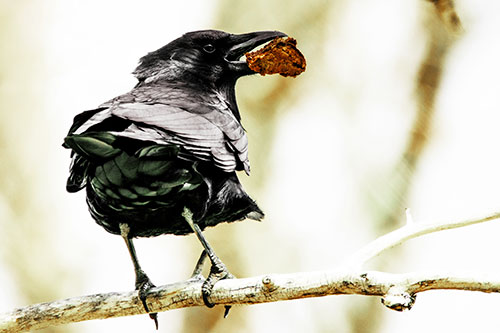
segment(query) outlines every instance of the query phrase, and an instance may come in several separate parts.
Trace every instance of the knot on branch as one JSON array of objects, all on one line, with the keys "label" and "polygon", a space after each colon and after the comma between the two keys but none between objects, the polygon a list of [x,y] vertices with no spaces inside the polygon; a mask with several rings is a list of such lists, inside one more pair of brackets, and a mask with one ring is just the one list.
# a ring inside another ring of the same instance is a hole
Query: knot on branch
[{"label": "knot on branch", "polygon": [[262,279],[263,290],[267,292],[272,292],[277,289],[277,287],[274,282],[270,276],[264,276]]},{"label": "knot on branch", "polygon": [[401,287],[397,287],[393,286],[388,290],[386,294],[381,300],[382,304],[389,308],[393,310],[398,311],[410,310],[414,304],[416,299],[416,294],[411,294],[405,289]]}]

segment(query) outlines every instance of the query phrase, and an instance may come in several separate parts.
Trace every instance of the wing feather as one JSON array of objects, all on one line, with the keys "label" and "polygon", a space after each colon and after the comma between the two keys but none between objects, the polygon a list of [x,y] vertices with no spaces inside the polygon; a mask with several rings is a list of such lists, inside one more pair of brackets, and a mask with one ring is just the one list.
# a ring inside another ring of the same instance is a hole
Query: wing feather
[{"label": "wing feather", "polygon": [[[190,160],[213,161],[216,166],[228,172],[244,169],[249,174],[248,143],[245,132],[239,121],[224,102],[216,95],[202,96],[193,93],[189,94],[179,89],[172,88],[163,90],[135,90],[101,105],[100,108],[79,118],[78,124],[73,126],[73,134],[83,134],[94,129],[107,132],[113,135],[143,141],[150,141],[160,144],[174,144],[183,147],[184,151],[179,153],[179,157]],[[107,129],[103,126],[99,126],[107,121],[111,123],[113,119],[123,119],[129,122],[128,126]]]},{"label": "wing feather", "polygon": [[148,138],[158,143],[165,142],[179,144],[195,157],[205,161],[210,157],[214,162],[216,166],[228,172],[243,168],[248,171],[249,166],[247,150],[248,144],[245,132],[237,120],[231,115],[222,113],[217,110],[205,113],[193,113],[188,110],[163,104],[124,103],[111,107],[111,115],[132,121],[133,125],[121,132],[113,132],[113,134],[138,139]]}]

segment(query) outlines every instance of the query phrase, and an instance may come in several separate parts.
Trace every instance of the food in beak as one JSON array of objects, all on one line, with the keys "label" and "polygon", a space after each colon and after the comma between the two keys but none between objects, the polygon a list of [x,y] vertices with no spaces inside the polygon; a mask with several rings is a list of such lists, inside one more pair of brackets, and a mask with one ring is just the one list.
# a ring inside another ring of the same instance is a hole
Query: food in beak
[{"label": "food in beak", "polygon": [[296,46],[297,42],[293,37],[284,38],[278,37],[266,45],[264,47],[253,52],[249,52],[245,54],[247,63],[250,69],[262,75],[271,74],[279,74],[285,77],[295,77],[305,71],[306,67],[306,59]]}]

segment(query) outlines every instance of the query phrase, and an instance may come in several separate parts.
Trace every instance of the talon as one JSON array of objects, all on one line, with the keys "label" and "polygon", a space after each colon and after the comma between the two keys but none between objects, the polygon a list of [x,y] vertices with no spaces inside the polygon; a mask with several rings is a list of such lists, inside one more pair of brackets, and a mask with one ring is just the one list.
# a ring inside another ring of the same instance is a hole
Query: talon
[{"label": "talon", "polygon": [[226,304],[224,313],[223,318],[226,318],[228,315],[231,308],[231,306],[227,305]]},{"label": "talon", "polygon": [[148,313],[150,312],[148,307],[146,303],[147,296],[150,290],[151,289],[155,287],[156,286],[152,283],[144,272],[140,272],[143,274],[138,275],[138,278],[136,282],[136,290],[138,290],[138,294],[139,298],[142,302],[145,309]]},{"label": "talon", "polygon": [[205,288],[202,287],[202,295],[203,301],[206,307],[211,308],[213,308],[215,305],[215,303],[211,303],[208,299],[211,293],[211,289],[210,291],[206,291]]},{"label": "talon", "polygon": [[155,325],[157,331],[159,326],[157,317],[157,313],[153,312],[150,312],[146,302],[148,293],[149,293],[150,289],[154,288],[155,286],[150,280],[148,276],[141,270],[137,273],[136,286],[136,290],[138,290],[138,296],[142,303],[145,310],[149,315],[149,317],[153,320]]},{"label": "talon", "polygon": [[147,288],[148,289],[143,289],[139,290],[138,296],[141,301],[146,312],[147,312],[151,314],[146,302],[148,293],[151,288],[155,287],[154,285],[150,285],[152,286]]},{"label": "talon", "polygon": [[154,321],[156,330],[158,330],[159,326],[158,322],[157,313],[149,313],[149,317]]},{"label": "talon", "polygon": [[[209,308],[215,307],[215,303],[210,302],[209,298],[212,292],[213,288],[218,281],[226,279],[233,279],[234,277],[227,269],[225,265],[221,262],[216,262],[218,263],[213,264],[210,271],[209,275],[205,281],[202,286],[202,297],[205,305]],[[231,306],[225,306],[224,319],[228,314]]]}]

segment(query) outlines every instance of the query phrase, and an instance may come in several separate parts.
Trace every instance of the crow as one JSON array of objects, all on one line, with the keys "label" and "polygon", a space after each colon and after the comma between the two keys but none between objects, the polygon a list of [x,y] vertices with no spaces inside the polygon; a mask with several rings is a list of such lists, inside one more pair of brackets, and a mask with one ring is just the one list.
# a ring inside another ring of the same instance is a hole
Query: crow
[{"label": "crow", "polygon": [[92,218],[108,232],[123,236],[133,263],[136,280],[135,287],[145,309],[158,327],[156,313],[150,313],[145,297],[154,285],[139,264],[132,239],[136,237],[150,237],[165,234],[184,235],[194,232],[201,242],[204,249],[198,263],[202,265],[206,255],[212,263],[209,275],[203,283],[202,292],[204,303],[209,307],[215,305],[208,300],[215,282],[232,276],[201,233],[205,228],[222,223],[248,219],[261,220],[264,216],[263,212],[244,190],[235,172],[243,170],[249,175],[248,142],[236,101],[235,85],[238,78],[254,73],[241,58],[247,52],[277,37],[285,37],[284,33],[277,31],[262,31],[243,34],[232,34],[215,30],[203,30],[188,33],[141,58],[138,66],[133,73],[139,81],[132,90],[109,101],[92,110],[82,112],[76,116],[62,146],[71,149],[70,173],[66,186],[68,193],[86,189],[86,199]]}]

